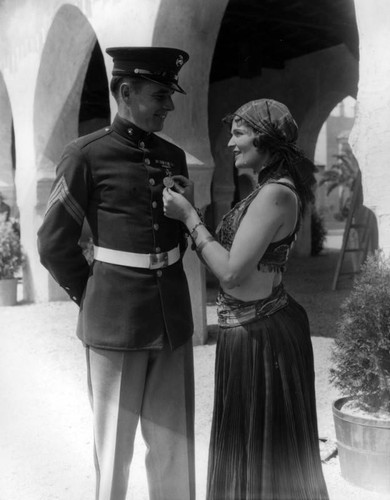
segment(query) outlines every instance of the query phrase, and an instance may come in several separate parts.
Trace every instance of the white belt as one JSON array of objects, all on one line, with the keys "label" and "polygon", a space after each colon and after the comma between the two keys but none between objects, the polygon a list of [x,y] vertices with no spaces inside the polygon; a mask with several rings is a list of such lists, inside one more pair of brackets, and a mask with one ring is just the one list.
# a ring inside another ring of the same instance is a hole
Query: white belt
[{"label": "white belt", "polygon": [[145,254],[121,251],[94,246],[94,259],[100,261],[123,266],[153,269],[160,269],[172,265],[180,259],[180,250],[178,246],[170,251],[153,254]]}]

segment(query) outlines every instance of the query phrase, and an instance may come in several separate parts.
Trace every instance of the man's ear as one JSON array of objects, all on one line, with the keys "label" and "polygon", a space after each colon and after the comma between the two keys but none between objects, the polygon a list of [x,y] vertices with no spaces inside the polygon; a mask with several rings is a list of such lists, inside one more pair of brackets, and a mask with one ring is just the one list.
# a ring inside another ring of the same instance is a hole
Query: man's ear
[{"label": "man's ear", "polygon": [[129,99],[130,95],[130,88],[128,83],[122,83],[120,87],[120,94],[123,99],[123,100],[127,101]]}]

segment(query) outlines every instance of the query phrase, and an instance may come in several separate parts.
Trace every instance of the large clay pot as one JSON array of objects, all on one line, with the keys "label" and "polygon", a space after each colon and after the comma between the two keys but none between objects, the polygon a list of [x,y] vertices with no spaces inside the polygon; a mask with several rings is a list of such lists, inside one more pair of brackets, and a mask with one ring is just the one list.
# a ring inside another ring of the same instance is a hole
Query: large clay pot
[{"label": "large clay pot", "polygon": [[379,492],[390,493],[390,420],[384,420],[353,415],[343,410],[343,406],[350,398],[344,397],[333,402],[333,412],[340,463],[341,474],[345,479],[362,488]]},{"label": "large clay pot", "polygon": [[0,306],[14,306],[17,302],[17,284],[18,280],[16,279],[0,279]]}]

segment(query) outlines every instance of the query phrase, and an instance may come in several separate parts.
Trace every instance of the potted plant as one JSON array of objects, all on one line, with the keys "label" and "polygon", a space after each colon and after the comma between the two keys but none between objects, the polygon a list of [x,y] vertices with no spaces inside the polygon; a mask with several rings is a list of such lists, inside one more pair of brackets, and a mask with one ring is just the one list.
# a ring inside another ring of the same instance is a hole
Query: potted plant
[{"label": "potted plant", "polygon": [[339,322],[331,359],[330,380],[345,396],[333,402],[333,412],[342,476],[358,486],[380,492],[390,493],[390,259],[379,252],[368,257],[360,274],[355,281],[350,294],[342,305],[342,314]]},{"label": "potted plant", "polygon": [[17,278],[24,260],[20,239],[20,231],[18,221],[11,219],[4,222],[0,222],[0,306],[16,305],[17,293]]}]

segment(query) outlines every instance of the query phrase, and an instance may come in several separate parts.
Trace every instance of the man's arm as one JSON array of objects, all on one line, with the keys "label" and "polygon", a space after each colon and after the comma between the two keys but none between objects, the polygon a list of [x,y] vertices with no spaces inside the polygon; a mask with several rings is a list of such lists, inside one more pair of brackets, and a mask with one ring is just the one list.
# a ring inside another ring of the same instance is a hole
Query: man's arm
[{"label": "man's arm", "polygon": [[43,223],[38,232],[38,251],[40,255],[41,262],[59,284],[79,306],[81,299],[89,274],[89,266],[83,254],[82,249],[79,244],[83,223],[88,204],[90,181],[87,165],[81,152],[74,143],[67,147],[57,168],[57,175],[51,191],[46,212]]}]

